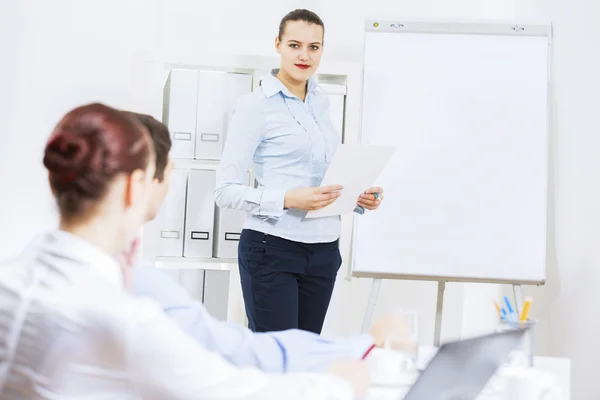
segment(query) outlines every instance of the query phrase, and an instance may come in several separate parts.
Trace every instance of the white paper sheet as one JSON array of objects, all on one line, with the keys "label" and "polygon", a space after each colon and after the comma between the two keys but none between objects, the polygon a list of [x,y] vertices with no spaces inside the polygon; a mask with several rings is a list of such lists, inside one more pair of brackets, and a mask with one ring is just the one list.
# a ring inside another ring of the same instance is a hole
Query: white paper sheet
[{"label": "white paper sheet", "polygon": [[337,150],[322,182],[322,186],[331,185],[343,185],[341,196],[331,204],[321,209],[307,213],[306,218],[312,218],[341,215],[353,212],[357,204],[359,195],[372,186],[396,150],[396,147],[375,145],[343,144]]}]

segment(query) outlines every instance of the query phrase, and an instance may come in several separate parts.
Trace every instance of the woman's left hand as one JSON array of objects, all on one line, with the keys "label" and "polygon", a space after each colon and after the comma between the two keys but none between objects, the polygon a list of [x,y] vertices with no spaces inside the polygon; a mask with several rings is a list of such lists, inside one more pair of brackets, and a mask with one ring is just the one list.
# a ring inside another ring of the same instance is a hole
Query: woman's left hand
[{"label": "woman's left hand", "polygon": [[378,208],[381,203],[383,199],[383,189],[380,187],[371,187],[361,194],[358,200],[358,204],[366,209],[370,210],[374,210]]}]

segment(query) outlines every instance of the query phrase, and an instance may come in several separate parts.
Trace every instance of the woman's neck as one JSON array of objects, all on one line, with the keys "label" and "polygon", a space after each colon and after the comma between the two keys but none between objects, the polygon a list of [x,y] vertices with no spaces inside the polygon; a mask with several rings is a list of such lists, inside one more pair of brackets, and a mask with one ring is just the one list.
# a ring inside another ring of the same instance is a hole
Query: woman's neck
[{"label": "woman's neck", "polygon": [[305,101],[306,95],[307,85],[307,81],[300,81],[296,80],[289,75],[282,67],[276,76],[286,87],[293,94],[303,101]]},{"label": "woman's neck", "polygon": [[59,228],[64,231],[74,235],[80,237],[102,249],[112,255],[120,253],[123,249],[123,241],[120,233],[114,234],[114,225],[112,226],[108,219],[92,218],[85,221],[70,221],[65,219],[61,219]]}]

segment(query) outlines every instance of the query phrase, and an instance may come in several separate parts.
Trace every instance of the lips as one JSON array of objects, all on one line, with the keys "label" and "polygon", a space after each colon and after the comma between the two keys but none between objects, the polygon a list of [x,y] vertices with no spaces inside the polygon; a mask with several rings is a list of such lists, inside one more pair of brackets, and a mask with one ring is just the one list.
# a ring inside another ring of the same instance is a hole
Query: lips
[{"label": "lips", "polygon": [[309,66],[311,65],[301,64],[296,64],[294,65],[300,69],[305,70],[311,67]]}]

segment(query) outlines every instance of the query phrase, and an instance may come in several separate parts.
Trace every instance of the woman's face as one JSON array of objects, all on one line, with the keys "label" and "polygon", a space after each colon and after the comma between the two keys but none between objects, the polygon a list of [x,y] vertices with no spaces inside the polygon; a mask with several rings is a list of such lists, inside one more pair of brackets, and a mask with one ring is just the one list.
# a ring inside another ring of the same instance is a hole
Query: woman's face
[{"label": "woman's face", "polygon": [[310,24],[304,21],[288,21],[281,39],[276,38],[276,48],[281,57],[281,68],[293,79],[297,81],[307,81],[316,71],[320,63],[323,50],[323,36],[324,32],[322,27],[316,24]]}]

